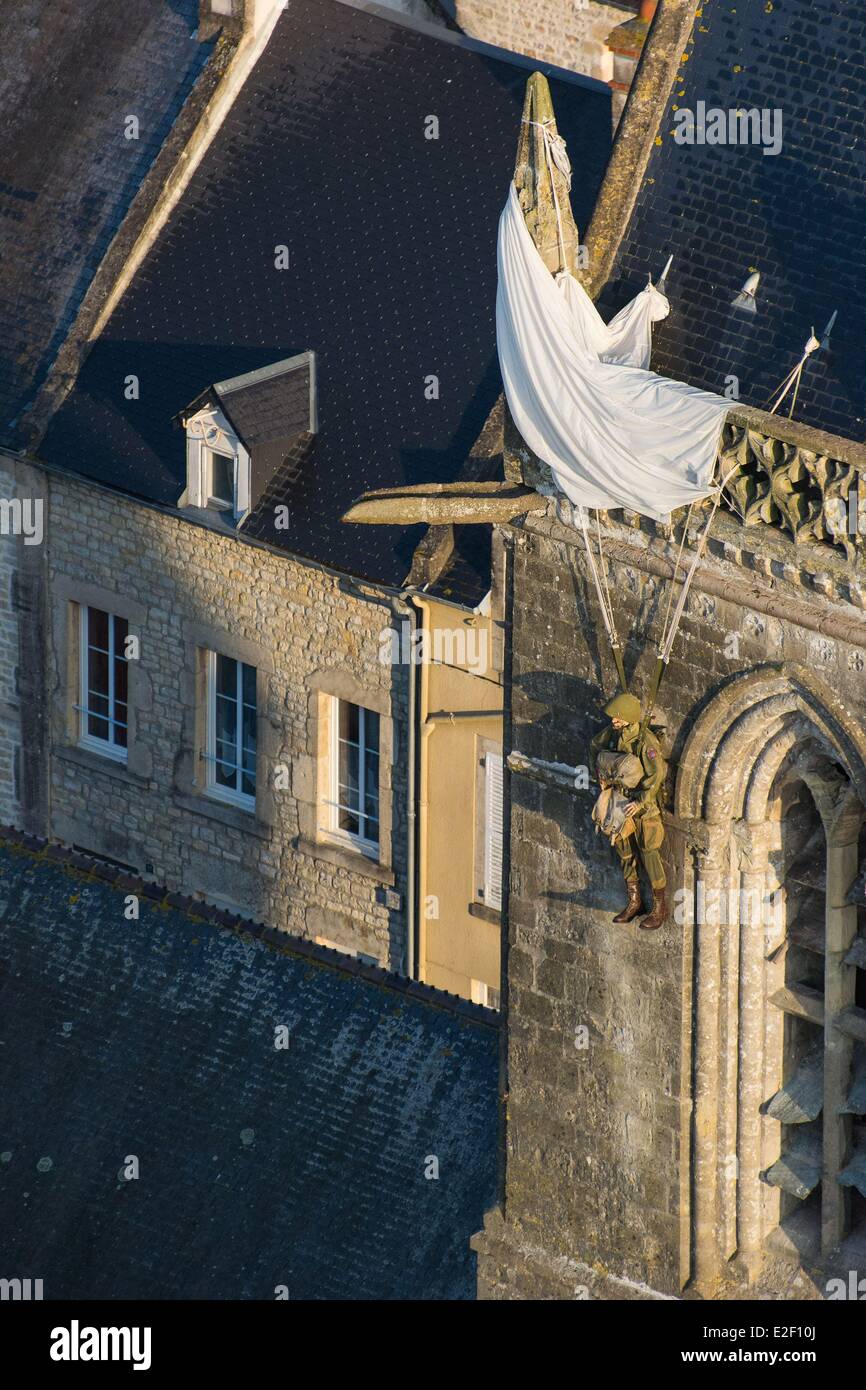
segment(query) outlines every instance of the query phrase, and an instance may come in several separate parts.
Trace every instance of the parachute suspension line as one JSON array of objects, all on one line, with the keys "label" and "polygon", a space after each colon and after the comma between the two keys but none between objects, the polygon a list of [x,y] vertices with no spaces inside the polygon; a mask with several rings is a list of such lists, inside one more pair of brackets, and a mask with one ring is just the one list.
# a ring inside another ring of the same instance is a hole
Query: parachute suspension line
[{"label": "parachute suspension line", "polygon": [[669,590],[668,601],[657,652],[657,657],[645,705],[645,712],[642,722],[642,731],[646,730],[658,693],[663,672],[668,658],[664,653],[667,642],[667,637],[676,576],[679,570],[686,538],[688,534],[693,510],[695,503],[691,502],[681,536],[678,554]]},{"label": "parachute suspension line", "polygon": [[718,502],[715,502],[709,518],[696,548],[695,553],[679,594],[669,629],[659,650],[659,656],[665,665],[668,663],[673,644],[677,633],[693,578],[703,553]]},{"label": "parachute suspension line", "polygon": [[[583,534],[589,567],[594,581],[598,600],[616,667],[622,691],[627,694],[628,688],[625,676],[622,655],[615,628],[609,592],[605,593],[607,586],[606,575],[603,588],[592,550],[586,523],[586,513],[583,506],[575,504]],[[600,542],[600,525],[599,527],[599,544]],[[600,552],[600,559],[604,562]]]},{"label": "parachute suspension line", "polygon": [[[741,467],[738,462],[712,491],[713,503],[684,580],[671,616],[673,589],[680,566],[695,504],[690,505],[680,541],[655,667],[644,706],[645,710],[641,726],[644,731],[648,725],[661,682],[663,672],[669,661],[693,580],[707,543],[711,529],[727,483]],[[597,542],[603,577],[599,574],[587,527],[586,510],[582,505],[574,503],[573,510],[577,513],[582,531],[589,567],[595,586],[600,610],[617,669],[622,691],[628,693],[621,650],[614,625],[613,610],[605,565],[600,520],[596,509]]]},{"label": "parachute suspension line", "polygon": [[[689,591],[707,542],[714,519],[722,498],[723,491],[729,480],[740,468],[738,463],[728,473],[714,490],[712,507],[685,578],[669,626],[666,614],[665,623],[641,727],[644,731],[648,724],[661,682],[663,672],[668,663],[684,610]],[[671,594],[682,554],[683,544],[688,531],[688,517],[681,540],[677,563],[671,583]],[[669,598],[668,613],[671,608]]]},{"label": "parachute suspension line", "polygon": [[[686,537],[688,534],[693,510],[695,503],[691,502],[681,537],[678,555],[674,572],[674,577],[679,571]],[[670,586],[667,606],[662,629],[662,635],[659,642],[659,651],[664,646],[670,614],[674,590],[674,582]]]},{"label": "parachute suspension line", "polygon": [[614,622],[613,613],[613,606],[608,585],[607,568],[604,555],[599,513],[596,508],[595,514],[598,550],[599,554],[599,563],[603,580],[606,599],[608,609],[611,619],[612,626]]},{"label": "parachute suspension line", "polygon": [[618,642],[613,624],[613,616],[604,592],[589,537],[586,521],[586,510],[578,503],[576,507],[582,531],[590,570],[595,584],[598,600],[608,637],[612,646],[617,646]]},{"label": "parachute suspension line", "polygon": [[683,584],[671,623],[671,628],[666,637],[660,655],[666,664],[669,658],[690,587],[706,545],[715,516],[721,502],[724,489],[728,481],[739,469],[739,463],[727,473],[714,491],[713,504],[690,567]]}]

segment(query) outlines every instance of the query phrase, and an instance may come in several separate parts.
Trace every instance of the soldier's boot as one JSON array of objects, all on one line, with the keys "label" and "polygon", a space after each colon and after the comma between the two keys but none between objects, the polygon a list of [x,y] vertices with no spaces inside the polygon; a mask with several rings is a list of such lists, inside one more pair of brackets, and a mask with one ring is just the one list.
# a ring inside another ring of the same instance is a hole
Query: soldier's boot
[{"label": "soldier's boot", "polygon": [[667,916],[666,888],[653,888],[653,911],[638,924],[641,930],[654,930],[659,928],[665,923]]},{"label": "soldier's boot", "polygon": [[629,895],[627,905],[613,918],[613,922],[618,924],[630,922],[644,911],[639,880],[638,878],[627,880]]}]

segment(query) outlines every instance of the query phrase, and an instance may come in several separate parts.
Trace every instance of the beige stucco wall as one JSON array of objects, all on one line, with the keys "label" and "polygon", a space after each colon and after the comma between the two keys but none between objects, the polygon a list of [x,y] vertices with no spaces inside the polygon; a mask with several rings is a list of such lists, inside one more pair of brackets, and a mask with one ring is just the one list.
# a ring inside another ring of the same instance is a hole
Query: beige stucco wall
[{"label": "beige stucco wall", "polygon": [[[421,797],[427,801],[427,815],[421,806],[422,822],[420,860],[420,977],[435,986],[471,998],[471,981],[475,979],[500,990],[500,915],[481,917],[470,910],[477,900],[479,842],[483,834],[483,781],[479,775],[479,765],[485,750],[502,749],[502,683],[498,666],[497,625],[491,616],[475,616],[444,603],[424,601],[426,630],[454,633],[451,651],[460,655],[459,637],[472,631],[475,646],[463,646],[464,661],[432,661],[422,668],[421,695]],[[446,712],[476,712],[490,710],[490,718],[451,719],[435,717]]]}]

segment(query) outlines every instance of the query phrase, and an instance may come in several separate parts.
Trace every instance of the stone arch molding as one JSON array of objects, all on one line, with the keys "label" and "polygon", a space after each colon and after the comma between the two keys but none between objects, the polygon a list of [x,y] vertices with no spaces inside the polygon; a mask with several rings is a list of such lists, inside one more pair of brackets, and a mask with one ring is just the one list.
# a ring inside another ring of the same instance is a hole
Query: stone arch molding
[{"label": "stone arch molding", "polygon": [[680,759],[674,807],[679,820],[715,825],[761,818],[760,793],[768,790],[784,758],[809,742],[827,758],[840,762],[859,801],[866,806],[866,737],[856,718],[832,690],[801,665],[788,664],[756,670],[736,679],[715,696],[699,715],[685,743]]},{"label": "stone arch molding", "polygon": [[[827,947],[840,962],[856,925],[856,912],[844,905],[844,894],[857,868],[857,839],[866,804],[866,739],[853,712],[806,667],[786,664],[760,668],[729,682],[698,715],[681,752],[675,794],[675,822],[683,838],[678,877],[683,892],[691,902],[733,884],[737,889],[733,920],[692,920],[691,951],[685,952],[693,993],[692,1031],[684,1041],[683,1076],[690,1076],[692,1112],[690,1133],[692,1202],[688,1219],[691,1275],[709,1292],[734,1261],[747,1285],[760,1282],[769,1240],[779,1222],[778,1203],[760,1177],[778,1154],[779,1125],[764,1118],[761,1107],[781,1080],[781,1022],[771,996],[783,981],[783,967],[768,948],[764,925],[749,903],[762,900],[768,883],[770,840],[767,806],[778,778],[789,770],[808,785],[823,823],[828,856]],[[842,1232],[842,1216],[828,1203],[823,1243],[828,1247]],[[837,1043],[832,1043],[827,1066],[837,1066]]]}]

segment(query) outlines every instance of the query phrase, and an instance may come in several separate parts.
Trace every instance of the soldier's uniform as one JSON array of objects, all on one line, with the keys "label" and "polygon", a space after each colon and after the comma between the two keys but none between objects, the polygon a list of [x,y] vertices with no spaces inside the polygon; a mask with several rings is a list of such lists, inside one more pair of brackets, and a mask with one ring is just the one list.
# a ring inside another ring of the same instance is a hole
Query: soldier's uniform
[{"label": "soldier's uniform", "polygon": [[642,861],[653,891],[653,911],[640,925],[647,930],[661,925],[666,915],[666,875],[660,851],[665,837],[659,800],[666,773],[666,766],[658,740],[648,728],[641,733],[641,707],[635,696],[623,694],[616,697],[604,708],[609,718],[621,718],[628,721],[620,730],[610,726],[596,735],[591,744],[593,772],[597,777],[597,753],[603,749],[632,754],[640,760],[644,776],[635,789],[616,788],[638,807],[625,827],[625,833],[613,843],[620,860],[629,895],[628,906],[613,919],[618,922],[626,922],[643,912],[638,871],[638,855]]}]

